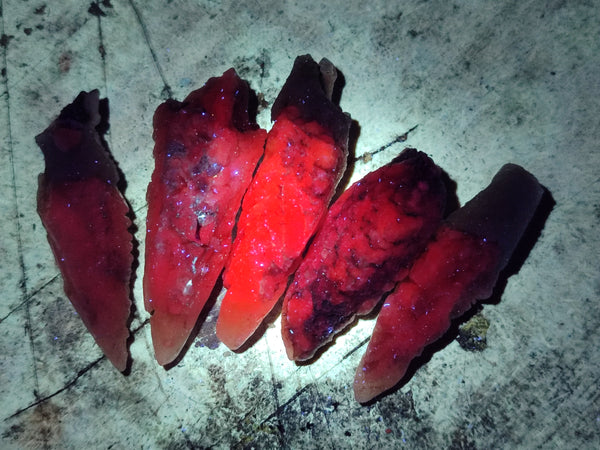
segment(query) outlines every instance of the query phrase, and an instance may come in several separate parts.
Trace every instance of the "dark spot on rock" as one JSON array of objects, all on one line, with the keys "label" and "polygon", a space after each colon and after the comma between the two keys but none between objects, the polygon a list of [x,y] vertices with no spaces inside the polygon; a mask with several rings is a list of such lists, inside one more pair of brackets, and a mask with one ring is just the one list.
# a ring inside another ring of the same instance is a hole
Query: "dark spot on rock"
[{"label": "dark spot on rock", "polygon": [[185,145],[179,142],[175,141],[168,142],[166,155],[168,159],[169,158],[173,156],[179,156],[185,153],[186,149]]},{"label": "dark spot on rock", "polygon": [[42,15],[44,14],[46,9],[46,5],[44,4],[38,7],[34,10],[34,14],[38,15]]},{"label": "dark spot on rock", "polygon": [[71,54],[67,52],[63,52],[60,56],[59,58],[58,65],[60,72],[65,73],[69,71],[71,66],[72,58]]},{"label": "dark spot on rock", "polygon": [[22,424],[15,424],[17,425],[13,425],[7,430],[6,430],[2,433],[2,437],[5,439],[10,440],[15,440],[24,432],[25,428]]},{"label": "dark spot on rock", "polygon": [[28,27],[27,28],[23,28],[25,29],[23,30],[26,35],[31,35],[32,31],[32,28]]},{"label": "dark spot on rock", "polygon": [[[102,135],[108,127],[108,104],[106,99],[99,100],[97,91],[86,92],[82,91],[72,103],[63,108],[58,118],[42,133],[35,138],[44,155],[46,167],[44,174],[45,180],[56,182],[83,180],[94,177],[116,184],[119,182],[120,176]],[[31,91],[31,99],[39,98],[39,94]],[[95,119],[97,113],[100,117],[100,121],[97,126]],[[106,123],[104,127],[99,126]]]},{"label": "dark spot on rock", "polygon": [[220,341],[216,337],[216,333],[212,333],[214,334],[199,337],[195,344],[195,347],[206,347],[212,350],[217,349],[220,343]]},{"label": "dark spot on rock", "polygon": [[106,15],[106,13],[102,10],[97,2],[93,2],[89,5],[91,6],[88,9],[88,13],[97,17],[107,16]]},{"label": "dark spot on rock", "polygon": [[225,391],[225,374],[224,369],[220,366],[215,364],[211,364],[207,369],[211,380],[215,386],[219,391]]},{"label": "dark spot on rock", "polygon": [[389,49],[393,47],[399,40],[401,27],[399,26],[399,22],[403,14],[401,11],[395,14],[384,15],[378,22],[376,22],[372,32],[373,36],[372,39],[377,46],[382,48]]},{"label": "dark spot on rock", "polygon": [[456,429],[452,435],[452,440],[449,449],[456,450],[476,450],[476,446],[471,436],[468,435],[468,431],[464,428]]},{"label": "dark spot on rock", "polygon": [[553,250],[559,255],[560,255],[564,254],[566,250],[563,242],[561,241],[562,242],[557,242],[552,245]]},{"label": "dark spot on rock", "polygon": [[11,35],[2,34],[0,37],[0,46],[6,48],[11,40],[15,37]]},{"label": "dark spot on rock", "polygon": [[346,431],[345,430],[344,435],[350,437],[352,435],[350,431]]},{"label": "dark spot on rock", "polygon": [[60,436],[62,431],[62,409],[56,406],[48,400],[39,404],[24,414],[24,418],[22,422],[11,426],[9,430],[4,432],[2,437],[11,440],[22,445],[16,445],[16,448],[53,448],[59,445]]},{"label": "dark spot on rock", "polygon": [[263,382],[262,378],[257,376],[255,376],[252,380],[250,384],[250,387],[254,390],[258,389],[261,385]]},{"label": "dark spot on rock", "polygon": [[234,60],[234,66],[240,77],[244,79],[251,78],[265,78],[269,76],[269,71],[271,67],[271,60],[269,52],[263,48],[259,53],[253,56],[239,57]]},{"label": "dark spot on rock", "polygon": [[212,177],[216,175],[222,171],[223,167],[217,162],[212,160],[206,155],[202,155],[200,162],[193,168],[192,173],[194,175],[198,175],[203,174],[208,177]]},{"label": "dark spot on rock", "polygon": [[457,341],[462,348],[469,351],[483,351],[487,346],[486,336],[490,323],[483,315],[477,314],[459,328],[459,334],[457,337]]},{"label": "dark spot on rock", "polygon": [[171,99],[172,95],[172,91],[169,85],[165,84],[163,87],[163,88],[160,95],[161,99],[168,100],[166,99]]},{"label": "dark spot on rock", "polygon": [[398,416],[402,418],[417,421],[419,420],[415,407],[412,391],[408,390],[407,392],[400,392],[398,397],[393,398],[387,398],[382,400],[379,405],[379,410],[383,417],[393,417]]},{"label": "dark spot on rock", "polygon": [[315,425],[311,422],[307,422],[305,425],[300,427],[300,430],[303,431],[307,431],[311,430],[314,426]]},{"label": "dark spot on rock", "polygon": [[[204,320],[201,320],[197,336],[197,340],[195,343],[195,347],[206,347],[211,350],[218,349],[220,342],[216,335],[216,325],[219,309],[218,305],[213,305],[208,311]],[[221,290],[222,286],[222,281],[218,281],[213,290],[211,298],[207,303],[208,306],[211,301],[216,301],[216,297]]]},{"label": "dark spot on rock", "polygon": [[259,112],[267,108],[269,105],[268,101],[266,101],[266,100],[263,93],[258,93],[257,96],[258,110]]}]

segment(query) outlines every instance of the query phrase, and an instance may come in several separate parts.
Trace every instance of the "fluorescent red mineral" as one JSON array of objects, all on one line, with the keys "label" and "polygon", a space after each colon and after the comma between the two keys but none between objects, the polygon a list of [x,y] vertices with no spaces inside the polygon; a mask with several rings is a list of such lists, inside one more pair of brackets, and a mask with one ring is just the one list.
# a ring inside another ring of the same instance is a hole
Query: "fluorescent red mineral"
[{"label": "fluorescent red mineral", "polygon": [[251,93],[248,85],[231,68],[220,77],[212,78],[200,89],[191,93],[183,102],[169,100],[158,107],[154,115],[155,167],[147,193],[148,206],[144,282],[145,307],[151,314],[151,330],[156,359],[162,365],[170,363],[179,355],[212,291],[230,253],[233,229],[242,198],[251,180],[256,166],[263,153],[266,134],[256,123],[250,110]]},{"label": "fluorescent red mineral", "polygon": [[45,172],[39,175],[37,206],[40,217],[48,235],[48,239],[63,277],[65,293],[92,335],[107,357],[118,370],[125,371],[128,359],[127,342],[129,335],[127,324],[130,313],[130,284],[132,261],[132,237],[128,230],[131,224],[127,216],[129,208],[117,185],[119,178],[116,166],[101,142],[101,121],[99,93],[95,91],[80,93],[73,103],[64,108],[58,117],[36,140],[45,157]]},{"label": "fluorescent red mineral", "polygon": [[441,177],[441,171],[425,153],[408,148],[390,163],[367,175],[344,192],[331,208],[321,229],[314,239],[285,296],[282,315],[282,334],[289,359],[304,360],[311,358],[318,349],[329,342],[358,315],[368,314],[386,292],[392,290],[397,281],[405,277],[412,262],[422,251],[440,223],[445,206],[446,192]]},{"label": "fluorescent red mineral", "polygon": [[491,295],[500,271],[504,268],[531,219],[540,201],[543,191],[535,178],[521,167],[513,164],[507,164],[496,175],[489,186],[464,206],[449,216],[423,254],[411,268],[408,278],[399,284],[393,293],[386,298],[376,323],[371,340],[356,373],[354,384],[355,397],[360,402],[366,402],[393,387],[402,379],[412,359],[421,354],[424,348],[442,336],[449,329],[451,320],[463,314],[479,299],[486,299]]},{"label": "fluorescent red mineral", "polygon": [[217,324],[217,337],[231,349],[238,349],[254,333],[285,291],[289,277],[297,267],[304,248],[321,223],[334,192],[346,166],[348,138],[351,120],[330,100],[337,71],[326,59],[317,64],[309,55],[298,57],[288,78],[272,109],[272,119],[276,121],[267,138],[264,158],[244,198],[232,253],[224,273],[224,286],[228,289],[222,303]]}]

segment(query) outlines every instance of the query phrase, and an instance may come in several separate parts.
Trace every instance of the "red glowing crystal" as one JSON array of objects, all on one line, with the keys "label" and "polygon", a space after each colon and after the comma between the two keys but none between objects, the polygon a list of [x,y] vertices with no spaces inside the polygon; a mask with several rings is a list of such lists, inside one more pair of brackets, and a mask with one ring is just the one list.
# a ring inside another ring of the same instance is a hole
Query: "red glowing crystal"
[{"label": "red glowing crystal", "polygon": [[128,230],[131,224],[128,217],[129,207],[117,187],[119,176],[116,166],[101,142],[101,119],[99,93],[95,91],[80,93],[73,103],[64,108],[58,118],[35,139],[45,155],[46,171],[39,176],[37,206],[39,215],[47,232],[49,242],[64,280],[64,291],[86,326],[107,357],[118,370],[125,371],[128,359],[127,342],[129,335],[127,324],[130,313],[130,282],[132,261],[132,237]]},{"label": "red glowing crystal", "polygon": [[289,277],[296,268],[306,244],[321,223],[333,194],[346,166],[348,136],[351,119],[330,101],[336,69],[325,59],[318,65],[309,55],[296,58],[293,69],[272,109],[272,119],[276,121],[268,135],[264,158],[244,198],[231,257],[226,267],[223,278],[227,292],[222,303],[217,324],[217,337],[231,349],[238,349],[256,330],[284,292]]},{"label": "red glowing crystal", "polygon": [[504,268],[531,219],[540,201],[543,190],[535,178],[521,167],[508,163],[496,175],[489,186],[464,206],[450,215],[424,253],[414,264],[407,279],[399,284],[393,293],[387,297],[379,314],[371,340],[356,373],[354,384],[355,397],[360,402],[367,402],[395,385],[402,379],[412,359],[420,355],[425,347],[439,338],[449,329],[451,320],[465,313],[476,300],[488,298],[491,294],[500,272]]},{"label": "red glowing crystal", "polygon": [[385,293],[393,289],[395,283],[406,275],[412,262],[424,248],[441,221],[446,197],[440,169],[425,154],[412,149],[407,149],[390,163],[367,175],[344,192],[331,208],[320,231],[311,245],[285,297],[282,315],[282,333],[289,359],[304,360],[311,358],[318,349],[329,342],[358,315],[368,314]]},{"label": "red glowing crystal", "polygon": [[156,360],[162,365],[172,362],[180,353],[212,291],[230,253],[234,223],[242,200],[264,148],[266,132],[258,127],[249,111],[251,93],[248,85],[231,68],[220,77],[212,78],[200,89],[191,93],[182,103],[170,100],[159,106],[154,116],[155,168],[147,193],[148,209],[144,280],[145,307],[152,315],[150,322]]}]

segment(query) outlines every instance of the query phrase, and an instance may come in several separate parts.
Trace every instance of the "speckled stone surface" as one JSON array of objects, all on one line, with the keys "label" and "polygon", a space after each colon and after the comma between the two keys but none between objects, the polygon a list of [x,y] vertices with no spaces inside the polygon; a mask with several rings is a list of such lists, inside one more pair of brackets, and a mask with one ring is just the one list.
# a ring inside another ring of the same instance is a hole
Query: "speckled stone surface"
[{"label": "speckled stone surface", "polygon": [[[600,203],[600,10],[594,1],[403,1],[255,2],[102,0],[98,2],[1,0],[0,28],[0,289],[0,448],[591,448],[600,446],[600,278],[598,270]],[[528,256],[492,299],[478,309],[489,322],[483,351],[467,351],[457,343],[458,325],[414,366],[410,377],[394,391],[368,406],[355,403],[352,393],[353,376],[375,321],[362,319],[312,364],[296,365],[286,358],[277,318],[251,348],[236,355],[214,339],[214,310],[179,363],[167,371],[155,363],[141,290],[147,186],[153,166],[151,118],[156,107],[169,96],[180,100],[210,78],[233,66],[268,103],[258,118],[263,127],[270,128],[269,109],[298,54],[329,58],[345,76],[341,105],[358,124],[352,181],[388,161],[409,145],[430,154],[457,184],[457,195],[463,204],[487,184],[504,162],[518,163],[536,175],[548,192],[538,237],[530,242]],[[102,355],[64,295],[62,281],[35,209],[37,175],[43,170],[43,158],[33,139],[80,90],[96,89],[111,103],[108,144],[127,182],[126,195],[134,210],[139,254],[134,291],[132,362],[130,374],[119,374]]]}]

